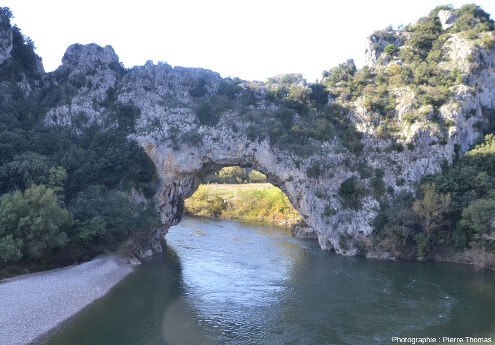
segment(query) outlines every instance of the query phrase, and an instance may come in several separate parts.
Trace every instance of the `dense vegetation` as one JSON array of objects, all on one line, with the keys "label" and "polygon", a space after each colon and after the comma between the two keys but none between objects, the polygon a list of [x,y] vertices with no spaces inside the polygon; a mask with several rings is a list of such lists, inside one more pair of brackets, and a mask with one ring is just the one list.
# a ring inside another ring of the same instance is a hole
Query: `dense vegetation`
[{"label": "dense vegetation", "polygon": [[483,251],[495,251],[494,223],[495,207],[495,134],[485,135],[485,139],[471,150],[458,158],[452,167],[445,164],[442,172],[434,175],[424,176],[418,189],[419,198],[415,199],[409,194],[402,195],[391,205],[383,204],[382,209],[374,223],[374,233],[375,245],[389,251],[407,253],[414,255],[413,250],[417,248],[416,255],[423,257],[433,256],[435,252],[450,250],[462,251],[472,249]]},{"label": "dense vegetation", "polygon": [[247,184],[227,185],[215,184],[201,185],[193,195],[185,201],[185,210],[186,214],[201,216],[216,217],[269,223],[281,225],[292,225],[299,222],[303,219],[292,206],[288,198],[280,189],[269,184]]},{"label": "dense vegetation", "polygon": [[[46,126],[42,122],[43,116],[51,102],[51,92],[33,92],[27,95],[15,80],[19,75],[25,84],[42,78],[35,74],[33,44],[21,34],[20,30],[14,27],[14,45],[12,58],[0,65],[1,82],[0,115],[0,266],[19,264],[23,267],[44,265],[63,264],[89,258],[108,249],[115,249],[136,231],[145,231],[159,226],[159,218],[153,206],[139,205],[133,202],[130,193],[133,188],[150,198],[154,193],[155,167],[140,146],[126,138],[132,130],[138,109],[131,104],[121,104],[114,102],[110,107],[112,124],[83,126],[76,121],[71,127]],[[10,18],[11,12],[4,8],[2,14],[4,18]],[[11,25],[4,21],[1,25]]]}]

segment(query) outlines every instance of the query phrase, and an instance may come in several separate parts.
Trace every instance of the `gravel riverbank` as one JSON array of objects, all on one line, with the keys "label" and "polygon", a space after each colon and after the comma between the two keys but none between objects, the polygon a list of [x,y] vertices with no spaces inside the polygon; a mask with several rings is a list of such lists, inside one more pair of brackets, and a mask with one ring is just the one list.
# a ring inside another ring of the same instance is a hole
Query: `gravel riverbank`
[{"label": "gravel riverbank", "polygon": [[18,345],[27,344],[83,309],[84,307],[103,296],[115,285],[132,271],[133,267],[126,259],[114,256],[97,257],[89,262],[78,265],[6,279],[0,283],[0,344]]}]

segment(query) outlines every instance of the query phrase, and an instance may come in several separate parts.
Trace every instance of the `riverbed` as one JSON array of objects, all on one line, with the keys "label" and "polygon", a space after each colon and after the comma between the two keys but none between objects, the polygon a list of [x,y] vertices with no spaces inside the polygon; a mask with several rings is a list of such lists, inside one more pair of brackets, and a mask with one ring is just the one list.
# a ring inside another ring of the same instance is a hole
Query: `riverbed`
[{"label": "riverbed", "polygon": [[169,230],[165,252],[146,261],[105,296],[35,343],[55,345],[112,344],[126,345],[199,344],[390,344],[392,337],[495,337],[495,272],[474,270],[471,266],[435,263],[380,261],[353,257],[344,257],[320,250],[315,242],[293,239],[285,229],[252,223],[202,218],[185,218],[181,223]]}]

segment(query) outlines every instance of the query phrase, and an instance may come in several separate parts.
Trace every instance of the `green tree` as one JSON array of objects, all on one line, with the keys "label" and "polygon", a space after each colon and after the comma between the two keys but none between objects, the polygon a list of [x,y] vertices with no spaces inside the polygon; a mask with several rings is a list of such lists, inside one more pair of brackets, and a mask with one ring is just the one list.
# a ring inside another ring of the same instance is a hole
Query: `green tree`
[{"label": "green tree", "polygon": [[2,245],[10,247],[8,256],[10,260],[14,261],[19,258],[19,254],[16,250],[22,240],[22,254],[30,260],[42,260],[48,258],[53,249],[64,246],[68,240],[66,232],[67,228],[72,224],[72,218],[68,211],[60,207],[53,190],[42,185],[33,185],[23,193],[19,191],[12,193],[3,194],[0,204],[0,236],[2,236]]},{"label": "green tree", "polygon": [[48,178],[50,165],[48,157],[32,152],[25,152],[15,156],[11,162],[7,163],[0,167],[0,193],[18,189],[24,190],[33,184],[44,184],[48,183]]},{"label": "green tree", "polygon": [[437,192],[435,184],[427,184],[422,187],[423,197],[422,199],[417,199],[413,204],[412,209],[421,218],[423,229],[423,233],[419,234],[415,237],[417,243],[420,256],[427,256],[432,246],[432,237],[434,230],[442,225],[443,217],[449,209],[451,201],[451,194],[442,194]]},{"label": "green tree", "polygon": [[65,184],[67,180],[67,171],[62,167],[59,166],[55,167],[51,167],[49,170],[49,174],[48,185],[57,193],[62,193],[64,190]]},{"label": "green tree", "polygon": [[462,218],[460,222],[461,225],[470,232],[478,235],[478,239],[482,234],[487,234],[495,230],[495,200],[490,198],[491,199],[478,199],[471,203],[468,207],[463,210],[462,214]]},{"label": "green tree", "polygon": [[363,185],[356,177],[352,177],[345,180],[341,185],[339,189],[339,194],[342,198],[342,203],[344,208],[358,209],[361,204],[361,200],[365,194],[365,190]]},{"label": "green tree", "polygon": [[20,261],[22,258],[22,249],[23,243],[22,239],[15,239],[12,235],[8,235],[4,237],[1,237],[1,231],[0,234],[0,260],[5,263],[16,262]]}]

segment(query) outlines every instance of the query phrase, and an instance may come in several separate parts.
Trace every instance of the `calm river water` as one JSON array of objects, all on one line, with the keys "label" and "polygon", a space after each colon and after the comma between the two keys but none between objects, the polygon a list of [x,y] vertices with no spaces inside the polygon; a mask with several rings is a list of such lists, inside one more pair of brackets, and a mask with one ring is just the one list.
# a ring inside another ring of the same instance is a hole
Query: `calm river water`
[{"label": "calm river water", "polygon": [[168,247],[165,252],[147,261],[108,294],[43,339],[37,344],[84,345],[240,344],[390,344],[392,336],[409,337],[443,337],[490,336],[495,340],[495,271],[476,271],[469,267],[458,265],[409,262],[386,262],[339,256],[319,250],[316,243],[294,239],[282,229],[263,225],[201,218],[185,218],[179,225],[171,228],[167,236]]}]

